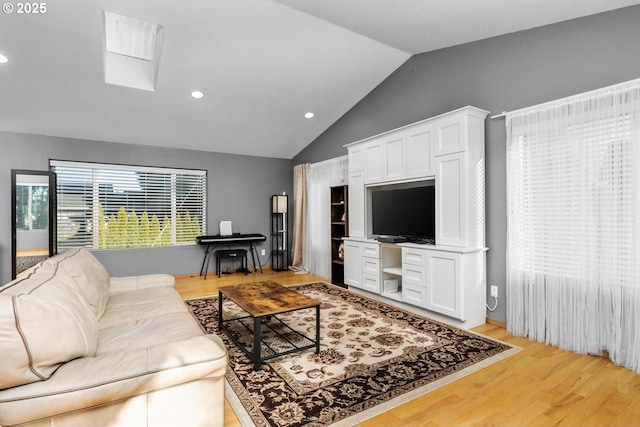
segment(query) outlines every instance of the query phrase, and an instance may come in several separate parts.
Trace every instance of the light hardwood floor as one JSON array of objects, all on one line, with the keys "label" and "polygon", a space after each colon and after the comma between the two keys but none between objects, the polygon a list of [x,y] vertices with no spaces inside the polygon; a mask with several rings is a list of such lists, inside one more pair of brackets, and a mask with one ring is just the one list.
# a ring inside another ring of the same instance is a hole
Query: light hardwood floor
[{"label": "light hardwood floor", "polygon": [[[624,368],[616,366],[603,357],[578,355],[507,333],[503,327],[486,324],[472,330],[490,337],[519,346],[524,350],[511,357],[357,425],[361,427],[395,427],[510,426],[627,427],[640,426],[640,376]],[[256,281],[272,280],[282,284],[306,283],[318,280],[327,280],[317,276],[273,271],[265,269],[263,273],[243,274],[235,273],[218,278],[210,273],[206,281],[197,274],[177,277],[177,289],[185,299],[217,294],[217,287]],[[225,410],[225,427],[237,427],[241,425],[227,402]]]}]

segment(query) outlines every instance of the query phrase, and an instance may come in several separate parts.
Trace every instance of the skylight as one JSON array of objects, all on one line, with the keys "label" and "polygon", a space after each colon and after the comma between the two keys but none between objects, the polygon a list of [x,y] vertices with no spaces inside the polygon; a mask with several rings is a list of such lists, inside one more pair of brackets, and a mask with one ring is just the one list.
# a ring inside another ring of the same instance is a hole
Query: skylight
[{"label": "skylight", "polygon": [[104,43],[103,47],[105,78],[105,83],[150,91],[155,91],[160,55],[162,44],[163,26],[139,19],[122,15],[108,11],[103,11],[104,23]]},{"label": "skylight", "polygon": [[153,61],[157,37],[158,28],[157,24],[122,15],[107,11],[104,12],[105,26],[106,48],[109,52],[149,61]]}]

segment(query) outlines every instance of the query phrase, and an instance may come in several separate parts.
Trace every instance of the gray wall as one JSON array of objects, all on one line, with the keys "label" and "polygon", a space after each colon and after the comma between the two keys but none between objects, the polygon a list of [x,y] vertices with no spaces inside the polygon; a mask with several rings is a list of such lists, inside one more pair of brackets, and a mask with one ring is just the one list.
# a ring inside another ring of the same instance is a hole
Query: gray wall
[{"label": "gray wall", "polygon": [[[315,162],[346,154],[345,144],[467,105],[472,105],[491,111],[492,115],[529,106],[640,77],[640,56],[637,51],[640,38],[640,5],[627,8],[414,56],[297,156],[293,163]],[[488,284],[498,286],[501,298],[497,310],[487,316],[500,321],[506,321],[505,294],[505,273],[506,233],[505,136],[504,119],[486,119],[486,193],[487,245],[489,249],[487,258]]]},{"label": "gray wall", "polygon": [[[219,220],[233,220],[234,231],[261,233],[268,237],[270,233],[270,198],[271,194],[292,193],[292,160],[244,156],[175,149],[170,149],[34,135],[0,132],[0,200],[4,201],[5,208],[0,209],[0,286],[11,279],[11,210],[9,206],[11,190],[11,169],[48,170],[49,159],[197,169],[208,170],[207,220],[208,234],[217,234]],[[199,272],[203,256],[203,248],[198,246],[171,248],[135,249],[95,251],[96,256],[103,262],[111,275],[116,276],[150,273],[188,274]],[[260,243],[257,250],[266,249],[266,256],[260,256],[262,264],[268,261],[270,242]]]}]

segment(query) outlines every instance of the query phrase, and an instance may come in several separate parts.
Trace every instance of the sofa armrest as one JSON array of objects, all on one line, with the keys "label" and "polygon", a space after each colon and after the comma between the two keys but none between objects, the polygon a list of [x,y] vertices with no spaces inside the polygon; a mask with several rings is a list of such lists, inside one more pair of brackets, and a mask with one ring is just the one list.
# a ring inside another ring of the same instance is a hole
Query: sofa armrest
[{"label": "sofa armrest", "polygon": [[149,274],[147,275],[116,277],[111,277],[110,282],[110,292],[111,294],[137,290],[142,289],[156,287],[175,287],[175,278],[173,275],[165,274]]},{"label": "sofa armrest", "polygon": [[223,380],[227,367],[227,351],[220,338],[214,335],[204,335],[183,340],[130,351],[109,353],[100,356],[79,358],[63,364],[48,380],[29,384],[23,386],[0,390],[0,425],[13,425],[109,403],[161,389],[205,378],[219,378]]}]

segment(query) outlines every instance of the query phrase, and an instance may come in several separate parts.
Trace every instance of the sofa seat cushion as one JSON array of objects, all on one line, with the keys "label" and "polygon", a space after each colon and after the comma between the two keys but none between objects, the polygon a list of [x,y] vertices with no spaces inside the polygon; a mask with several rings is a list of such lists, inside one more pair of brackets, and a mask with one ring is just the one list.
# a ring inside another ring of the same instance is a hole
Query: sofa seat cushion
[{"label": "sofa seat cushion", "polygon": [[[116,402],[164,388],[178,386],[187,382],[208,378],[224,378],[227,367],[226,347],[216,335],[201,335],[196,337],[146,348],[140,348],[92,357],[76,359],[61,366],[49,380],[18,387],[0,390],[0,425],[14,425],[33,420],[46,419],[55,414],[67,414],[101,406],[107,403]],[[106,420],[96,419],[92,425],[117,425]],[[183,399],[192,399],[194,396],[184,395]],[[52,422],[46,425],[59,425]]]},{"label": "sofa seat cushion", "polygon": [[152,317],[143,318],[129,323],[117,325],[100,329],[98,335],[98,347],[95,355],[101,355],[113,352],[118,352],[168,343],[202,335],[203,332],[196,320],[188,313],[178,313],[174,312]]},{"label": "sofa seat cushion", "polygon": [[83,298],[77,292],[76,285],[72,278],[58,272],[54,265],[43,265],[26,279],[8,289],[0,289],[0,389],[31,383],[48,379],[61,364],[76,358],[94,355],[97,347],[98,333],[98,325],[97,320]]},{"label": "sofa seat cushion", "polygon": [[182,313],[188,313],[188,309],[181,298],[179,294],[174,288],[166,287],[160,287],[156,288],[148,288],[112,294],[109,300],[103,315],[98,322],[101,329],[114,326],[135,322],[147,318],[175,312]]},{"label": "sofa seat cushion", "polygon": [[99,321],[98,344],[96,355],[139,348],[144,348],[168,342],[176,341],[202,335],[203,331],[188,309],[186,305],[174,287],[166,287],[145,288],[112,294],[102,317]]}]

